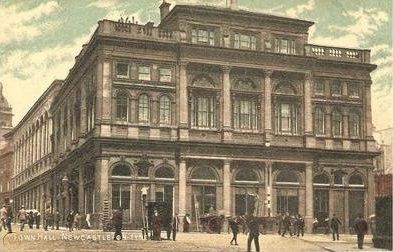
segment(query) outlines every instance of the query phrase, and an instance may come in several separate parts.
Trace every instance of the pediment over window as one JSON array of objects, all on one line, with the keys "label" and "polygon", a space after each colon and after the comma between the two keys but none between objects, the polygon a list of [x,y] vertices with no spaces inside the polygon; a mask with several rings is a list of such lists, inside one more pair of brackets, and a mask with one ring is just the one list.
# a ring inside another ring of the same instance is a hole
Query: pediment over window
[{"label": "pediment over window", "polygon": [[286,82],[280,82],[276,87],[274,92],[278,94],[296,95],[296,91],[295,89],[290,83]]},{"label": "pediment over window", "polygon": [[196,77],[195,77],[192,82],[192,86],[202,87],[209,88],[214,88],[215,86],[214,81],[208,76],[204,75],[200,75]]},{"label": "pediment over window", "polygon": [[250,79],[248,78],[244,78],[246,79],[237,79],[233,81],[232,88],[236,90],[254,91],[259,90],[259,85]]}]

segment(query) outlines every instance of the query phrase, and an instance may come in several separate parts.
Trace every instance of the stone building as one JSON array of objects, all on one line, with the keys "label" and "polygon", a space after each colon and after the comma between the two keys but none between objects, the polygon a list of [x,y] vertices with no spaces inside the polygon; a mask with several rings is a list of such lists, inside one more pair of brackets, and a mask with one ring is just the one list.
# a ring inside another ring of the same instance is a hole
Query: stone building
[{"label": "stone building", "polygon": [[11,192],[10,182],[12,170],[12,162],[13,158],[12,153],[13,149],[11,140],[3,136],[12,129],[12,108],[3,94],[3,85],[0,81],[0,204],[8,203],[10,199],[10,190]]},{"label": "stone building", "polygon": [[61,80],[55,80],[41,96],[17,125],[6,136],[12,139],[13,153],[13,166],[11,183],[13,188],[12,195],[14,206],[18,210],[23,204],[26,209],[36,209],[42,212],[53,201],[51,191],[53,187],[52,182],[52,145],[51,141],[52,129],[52,116],[50,112],[50,107],[62,84]]},{"label": "stone building", "polygon": [[381,153],[381,155],[376,158],[376,172],[379,174],[393,174],[393,127],[389,127],[384,129],[374,131],[374,135],[378,148]]},{"label": "stone building", "polygon": [[[126,225],[131,228],[141,227],[142,217],[141,189],[148,188],[148,201],[164,201],[181,217],[188,213],[194,220],[197,210],[200,215],[213,211],[229,216],[254,213],[260,216],[275,216],[280,212],[299,213],[304,216],[309,231],[314,217],[322,219],[335,213],[343,222],[343,230],[347,233],[358,211],[367,216],[374,213],[373,157],[377,155],[372,134],[370,95],[371,78],[369,73],[377,67],[370,63],[370,51],[314,45],[308,43],[308,31],[314,22],[245,11],[235,8],[177,5],[170,10],[170,4],[164,1],[160,7],[161,21],[157,27],[151,21],[142,26],[124,19],[117,21],[101,20],[91,39],[83,48],[54,100],[48,113],[53,122],[52,168],[46,176],[31,172],[37,181],[53,178],[52,184],[47,187],[54,208],[60,209],[63,216],[71,209],[91,214],[95,227],[102,226],[101,217],[109,216],[112,210],[122,208]],[[31,202],[31,190],[25,191],[33,184],[25,182],[26,165],[19,165],[14,180],[19,202]],[[20,131],[22,139],[29,135],[32,126]]]}]

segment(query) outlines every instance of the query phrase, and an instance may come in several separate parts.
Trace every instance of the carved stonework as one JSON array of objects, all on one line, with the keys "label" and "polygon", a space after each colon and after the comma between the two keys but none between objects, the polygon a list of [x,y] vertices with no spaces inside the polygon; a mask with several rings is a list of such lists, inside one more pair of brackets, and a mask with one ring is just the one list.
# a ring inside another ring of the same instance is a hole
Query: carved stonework
[{"label": "carved stonework", "polygon": [[238,79],[234,81],[233,88],[237,90],[254,91],[258,90],[258,85],[250,79],[248,78],[244,78],[246,79]]},{"label": "carved stonework", "polygon": [[212,79],[206,76],[197,76],[193,81],[192,85],[194,86],[201,87],[214,88],[214,83]]}]

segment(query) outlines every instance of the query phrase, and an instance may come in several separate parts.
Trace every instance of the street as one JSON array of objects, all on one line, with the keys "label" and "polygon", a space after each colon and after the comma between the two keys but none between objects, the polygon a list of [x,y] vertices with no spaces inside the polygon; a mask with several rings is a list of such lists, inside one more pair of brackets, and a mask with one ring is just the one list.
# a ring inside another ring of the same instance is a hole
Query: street
[{"label": "street", "polygon": [[[166,240],[158,241],[147,241],[142,239],[141,231],[123,231],[124,240],[120,241],[113,241],[113,233],[96,230],[84,230],[69,232],[64,229],[60,230],[51,230],[47,231],[25,228],[24,232],[19,231],[19,226],[14,225],[13,229],[14,233],[5,235],[4,229],[0,234],[1,239],[0,252],[13,251],[38,251],[43,252],[48,251],[80,251],[84,252],[97,251],[103,252],[110,251],[161,251],[214,252],[225,251],[232,252],[241,252],[246,251],[247,237],[245,234],[238,234],[238,246],[231,246],[229,243],[232,237],[229,233],[217,234],[195,233],[178,233],[176,242]],[[356,236],[342,235],[340,241],[333,242],[330,235],[306,235],[302,238],[288,236],[284,237],[272,234],[260,236],[261,251],[277,251],[306,252],[331,251],[358,251],[356,241]],[[386,251],[379,249],[372,248],[371,236],[366,236],[365,243],[363,251]],[[166,233],[162,231],[162,237],[166,237]],[[252,244],[252,251],[256,251],[255,250]]]}]

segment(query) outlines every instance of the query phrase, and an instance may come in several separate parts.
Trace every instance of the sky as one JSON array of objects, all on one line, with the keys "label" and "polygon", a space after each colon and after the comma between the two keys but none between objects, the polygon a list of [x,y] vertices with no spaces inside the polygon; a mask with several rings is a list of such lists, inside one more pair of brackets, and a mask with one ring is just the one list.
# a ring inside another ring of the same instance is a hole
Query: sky
[{"label": "sky", "polygon": [[[103,19],[117,20],[121,17],[134,16],[141,24],[151,20],[159,24],[159,6],[163,0],[0,0],[0,80],[3,84],[4,94],[13,108],[13,125],[17,124],[23,117],[34,103],[55,79],[64,79],[75,62],[74,58],[89,39],[97,26],[97,21]],[[247,10],[314,21],[315,25],[310,30],[309,43],[323,45],[354,48],[366,48],[371,49],[371,62],[379,66],[372,74],[372,95],[373,123],[378,130],[393,126],[393,86],[393,61],[392,22],[393,0],[238,0],[239,8]],[[166,0],[173,4],[202,4],[225,7],[226,0]]]}]

